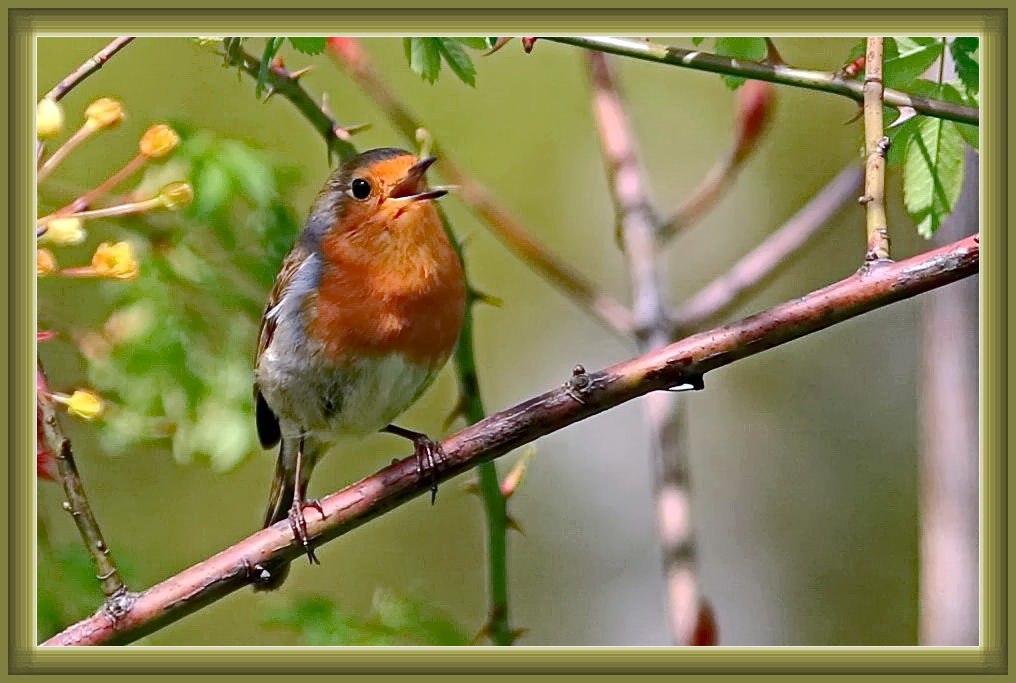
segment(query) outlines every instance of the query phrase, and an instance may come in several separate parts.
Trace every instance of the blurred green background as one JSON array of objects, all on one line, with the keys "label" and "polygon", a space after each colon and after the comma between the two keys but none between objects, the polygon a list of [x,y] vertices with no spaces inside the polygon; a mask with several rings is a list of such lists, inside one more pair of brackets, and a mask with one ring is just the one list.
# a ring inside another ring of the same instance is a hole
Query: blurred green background
[{"label": "blurred green background", "polygon": [[[705,391],[685,396],[701,588],[716,610],[722,645],[908,645],[917,638],[917,435],[920,302],[906,301],[709,374]],[[509,536],[512,626],[527,629],[520,645],[667,645],[651,477],[638,401],[543,438],[509,510],[525,532]],[[614,240],[614,221],[592,120],[584,61],[579,50],[542,41],[526,56],[516,40],[492,57],[477,57],[477,87],[467,87],[446,70],[433,86],[409,71],[399,39],[363,39],[382,74],[457,162],[480,180],[546,244],[622,301],[629,301],[625,264]],[[267,292],[265,255],[251,254],[252,276],[242,285],[246,304],[209,310],[204,334],[237,359],[216,381],[239,397],[214,422],[216,436],[250,444],[227,470],[202,457],[175,459],[171,438],[155,438],[112,455],[94,425],[65,420],[97,517],[134,590],[159,582],[259,529],[275,455],[253,447],[254,420],[235,419],[248,391],[257,309]],[[369,615],[376,595],[409,595],[449,618],[468,639],[481,628],[486,612],[483,515],[479,499],[465,490],[469,474],[443,486],[434,507],[423,497],[320,549],[317,568],[299,560],[283,590],[266,596],[245,589],[143,640],[152,645],[286,645],[304,642],[294,630],[264,625],[267,618],[300,597],[322,596],[354,614]],[[256,101],[253,82],[187,38],[140,38],[63,100],[69,128],[96,96],[122,99],[129,116],[119,128],[85,144],[40,190],[40,201],[50,208],[100,182],[136,153],[136,138],[152,123],[169,121],[259,150],[286,176],[280,202],[300,221],[330,168],[321,138],[286,100]],[[668,294],[675,304],[698,290],[792,215],[861,151],[857,104],[831,95],[779,86],[776,112],[766,138],[723,203],[665,251]],[[562,383],[577,362],[596,369],[635,354],[633,346],[620,341],[521,263],[453,196],[444,200],[476,286],[504,303],[477,309],[476,337],[481,386],[488,410],[498,410]],[[677,206],[730,144],[734,94],[713,74],[617,59],[653,196],[663,210]],[[91,385],[86,363],[72,342],[75,333],[98,328],[138,283],[43,279],[38,290],[40,328],[59,330],[62,337],[39,347],[54,390]],[[851,203],[795,264],[738,312],[747,315],[847,276],[861,264],[864,246],[863,212]],[[342,124],[372,124],[353,140],[359,148],[406,145],[382,114],[326,56],[306,57],[285,47],[287,67],[316,66],[301,82],[313,94],[327,93],[330,110]],[[407,453],[401,440],[377,435],[354,453],[338,453],[322,461],[311,484],[311,495],[329,493]],[[40,38],[37,87],[43,93],[108,42],[108,38]],[[85,262],[97,243],[145,231],[179,240],[176,213],[151,221],[95,222],[84,246],[56,250],[62,266]],[[858,40],[781,38],[776,42],[789,64],[834,70]],[[456,399],[451,369],[399,423],[437,436]],[[56,554],[79,543],[57,484],[39,485],[39,520]],[[889,172],[894,257],[904,257],[925,249],[900,206],[898,176]],[[54,588],[62,619],[85,617],[99,601],[73,603],[58,566],[42,554],[40,579]],[[198,278],[185,299],[201,310],[219,295]],[[206,373],[217,361],[183,349],[192,374]],[[502,473],[516,460],[515,453],[497,462]],[[258,54],[264,41],[250,40],[248,50]],[[190,235],[190,249],[200,249],[201,235]]]}]

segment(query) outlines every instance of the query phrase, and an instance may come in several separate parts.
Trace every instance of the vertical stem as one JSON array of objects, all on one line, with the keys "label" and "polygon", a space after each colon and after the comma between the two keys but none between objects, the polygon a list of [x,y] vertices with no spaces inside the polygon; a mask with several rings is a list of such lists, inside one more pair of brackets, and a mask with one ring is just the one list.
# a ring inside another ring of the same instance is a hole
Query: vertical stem
[{"label": "vertical stem", "polygon": [[[655,218],[649,203],[628,118],[607,55],[589,50],[587,58],[593,91],[593,107],[611,195],[616,211],[619,233],[625,253],[631,282],[638,348],[642,352],[669,344],[671,325],[665,307]],[[683,425],[683,408],[675,395],[667,392],[654,392],[644,398],[644,410],[652,459],[655,465],[655,499],[667,596],[667,612],[672,641],[680,646],[700,643],[697,626],[705,608],[699,589],[695,566],[695,548],[690,516],[689,479]]]},{"label": "vertical stem", "polygon": [[883,37],[869,37],[867,41],[863,101],[865,136],[865,193],[867,237],[866,262],[890,259],[884,188],[886,155],[889,140],[884,136],[883,121]]},{"label": "vertical stem", "polygon": [[[508,646],[514,644],[515,634],[509,624],[509,606],[507,568],[507,542],[508,518],[506,496],[502,493],[495,463],[487,462],[478,467],[480,493],[486,514],[488,587],[488,618],[483,630],[495,645]],[[454,361],[459,384],[460,402],[459,407],[468,424],[473,424],[485,418],[485,410],[479,388],[473,340],[474,305],[478,302],[467,275],[467,302],[462,330],[456,348]],[[450,231],[450,227],[443,211],[439,209],[442,221],[449,238],[463,262],[461,248]]]}]

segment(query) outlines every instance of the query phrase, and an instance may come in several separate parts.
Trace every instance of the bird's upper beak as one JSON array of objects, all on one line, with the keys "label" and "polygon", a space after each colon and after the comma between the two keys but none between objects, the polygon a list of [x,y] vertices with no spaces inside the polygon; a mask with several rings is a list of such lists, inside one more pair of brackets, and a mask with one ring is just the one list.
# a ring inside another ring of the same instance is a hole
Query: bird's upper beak
[{"label": "bird's upper beak", "polygon": [[404,178],[393,188],[389,195],[389,201],[394,200],[406,204],[417,201],[438,198],[448,193],[447,188],[427,189],[424,177],[427,170],[436,160],[436,156],[431,156],[419,161],[411,167]]}]

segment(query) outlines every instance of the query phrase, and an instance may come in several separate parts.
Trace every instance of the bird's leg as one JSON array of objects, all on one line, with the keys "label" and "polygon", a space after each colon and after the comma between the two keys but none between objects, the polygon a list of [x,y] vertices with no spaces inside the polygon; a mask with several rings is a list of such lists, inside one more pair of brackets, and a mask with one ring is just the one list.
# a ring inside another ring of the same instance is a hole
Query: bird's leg
[{"label": "bird's leg", "polygon": [[431,484],[431,502],[434,503],[438,487],[437,482],[437,473],[440,462],[444,456],[439,444],[435,442],[422,433],[406,429],[390,423],[380,431],[385,432],[411,440],[414,445],[417,464],[417,476],[422,480],[429,480]]},{"label": "bird's leg", "polygon": [[[302,544],[311,564],[318,564],[319,562],[312,547],[310,546],[306,528],[306,522],[303,512],[303,508],[305,504],[306,483],[302,475],[304,448],[304,438],[301,436],[296,456],[295,478],[296,482],[292,504],[288,514],[290,525],[294,535]],[[315,506],[323,517],[323,512],[320,505],[317,501],[311,501],[311,505]]]}]

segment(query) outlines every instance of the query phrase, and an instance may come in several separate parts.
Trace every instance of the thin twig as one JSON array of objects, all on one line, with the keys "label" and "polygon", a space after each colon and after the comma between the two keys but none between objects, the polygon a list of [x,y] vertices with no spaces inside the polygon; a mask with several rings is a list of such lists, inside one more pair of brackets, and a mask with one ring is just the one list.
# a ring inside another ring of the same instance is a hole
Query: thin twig
[{"label": "thin twig", "polygon": [[59,423],[54,403],[49,394],[45,374],[40,363],[37,370],[37,388],[38,418],[41,422],[41,432],[47,449],[56,456],[59,476],[66,496],[64,507],[72,516],[88,552],[92,558],[98,572],[97,577],[106,600],[106,607],[115,613],[123,606],[122,599],[127,596],[127,592],[90,505],[74,461],[70,440],[65,435]]},{"label": "thin twig", "polygon": [[885,169],[889,138],[884,135],[883,122],[883,37],[868,37],[866,49],[863,110],[865,135],[865,189],[863,199],[866,209],[867,246],[865,254],[865,262],[890,259],[889,242],[885,203]]},{"label": "thin twig", "polygon": [[[484,220],[493,233],[527,264],[589,312],[596,316],[607,328],[626,336],[632,332],[634,325],[631,312],[619,302],[605,293],[594,283],[555,255],[534,237],[533,233],[495,199],[486,187],[456,164],[433,138],[431,151],[441,159],[436,169],[447,181],[456,186],[456,195]],[[419,127],[418,120],[387,84],[373,66],[368,55],[353,38],[343,38],[331,43],[331,53],[336,60],[389,118],[393,125],[407,140],[415,142]]]},{"label": "thin twig", "polygon": [[715,322],[741,304],[745,298],[769,281],[801,251],[838,210],[855,200],[861,190],[863,175],[861,169],[854,163],[841,172],[790,219],[729,269],[687,300],[671,317],[673,325],[672,334],[677,337]]},{"label": "thin twig", "polygon": [[[627,38],[598,36],[594,37],[549,37],[545,39],[593,50],[676,66],[779,83],[845,96],[857,101],[863,101],[863,87],[861,83],[845,78],[839,73],[801,69],[779,64],[772,64],[722,56],[701,51],[661,45],[657,43]],[[913,95],[891,89],[884,89],[884,100],[887,105],[898,107],[910,107],[922,114],[978,126],[979,109]]]},{"label": "thin twig", "polygon": [[[594,116],[608,177],[609,193],[612,198],[631,280],[640,351],[663,347],[670,341],[670,330],[659,269],[659,245],[656,238],[656,220],[651,209],[628,116],[607,56],[599,52],[589,50],[586,54],[593,91]],[[696,575],[696,552],[690,518],[689,471],[683,425],[683,410],[674,393],[659,392],[646,397],[644,407],[652,459],[656,469],[655,488],[658,523],[667,592],[667,610],[673,643],[680,645],[692,645],[702,603]]]},{"label": "thin twig", "polygon": [[[268,71],[269,97],[278,94],[290,101],[319,133],[323,137],[330,152],[345,160],[356,154],[356,149],[348,139],[352,129],[343,127],[329,114],[323,106],[315,101],[298,81],[302,72],[290,72],[281,66],[273,64]],[[227,59],[256,80],[260,75],[261,61],[240,48],[237,42],[231,47],[227,49]]]},{"label": "thin twig", "polygon": [[133,41],[135,37],[123,37],[115,39],[62,80],[43,97],[58,101],[87,77],[98,70],[114,55]]},{"label": "thin twig", "polygon": [[100,184],[61,208],[37,220],[37,227],[42,227],[56,219],[77,214],[87,208],[97,199],[106,194],[145,165],[149,158],[143,154],[138,154],[120,169]]},{"label": "thin twig", "polygon": [[[582,383],[570,379],[564,385],[488,417],[442,441],[443,457],[436,478],[442,482],[546,435],[648,393],[696,382],[706,373],[877,309],[975,274],[979,266],[979,234],[878,269],[862,269],[840,282],[726,326],[701,333],[596,372],[584,373]],[[273,559],[295,559],[305,551],[285,521],[260,531],[237,544],[138,595],[131,609],[114,623],[101,611],[46,641],[44,645],[97,645],[129,642],[176,621],[250,583],[255,565]],[[433,478],[419,476],[416,456],[410,456],[320,501],[320,514],[307,515],[307,531],[314,547],[337,537],[430,490]]]},{"label": "thin twig", "polygon": [[732,186],[733,182],[746,161],[759,146],[758,142],[768,124],[775,94],[772,83],[750,79],[739,88],[735,99],[737,106],[731,147],[723,157],[719,159],[689,196],[678,208],[670,218],[658,227],[658,238],[662,241],[667,241],[699,220],[717,203]]}]

